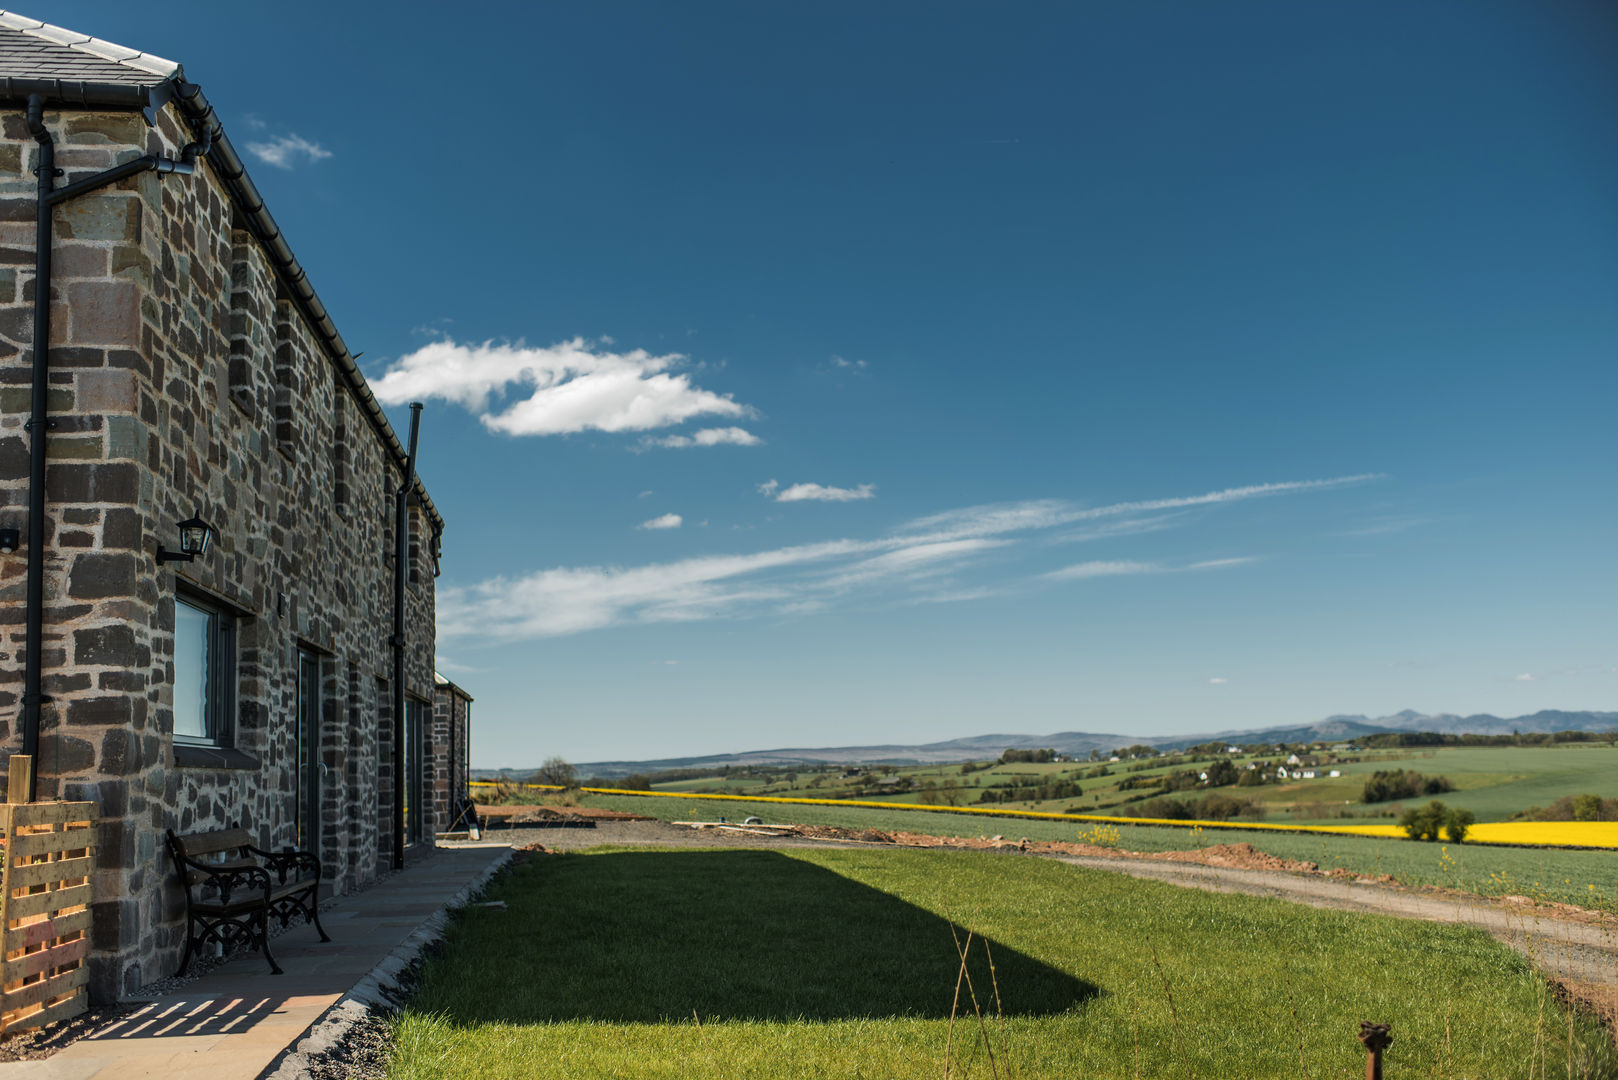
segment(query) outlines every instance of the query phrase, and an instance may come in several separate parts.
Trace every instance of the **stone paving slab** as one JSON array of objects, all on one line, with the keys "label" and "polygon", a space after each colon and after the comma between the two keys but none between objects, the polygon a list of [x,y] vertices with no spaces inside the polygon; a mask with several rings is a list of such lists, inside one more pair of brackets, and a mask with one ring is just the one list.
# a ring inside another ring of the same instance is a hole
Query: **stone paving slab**
[{"label": "stone paving slab", "polygon": [[254,1080],[264,1074],[325,1015],[347,999],[371,1002],[383,978],[403,967],[420,947],[435,936],[445,908],[461,902],[511,856],[508,845],[444,848],[363,893],[341,898],[320,916],[333,942],[321,943],[313,926],[298,926],[270,942],[285,975],[273,975],[259,952],[248,953],[216,968],[177,992],[159,997],[43,1060],[0,1064],[0,1080]]}]

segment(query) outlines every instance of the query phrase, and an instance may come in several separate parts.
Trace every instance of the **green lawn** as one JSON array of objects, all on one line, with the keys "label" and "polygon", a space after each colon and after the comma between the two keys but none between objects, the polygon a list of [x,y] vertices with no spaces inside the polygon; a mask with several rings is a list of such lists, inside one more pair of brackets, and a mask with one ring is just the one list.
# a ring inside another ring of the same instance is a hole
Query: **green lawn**
[{"label": "green lawn", "polygon": [[[1569,1019],[1522,960],[1477,931],[1318,910],[1270,899],[1210,894],[1039,860],[984,853],[877,850],[600,850],[536,858],[497,881],[489,894],[507,909],[469,908],[454,920],[416,998],[397,1021],[392,1080],[540,1077],[940,1077],[953,1041],[955,1076],[990,1076],[986,1044],[996,1049],[998,1075],[1020,1077],[1348,1077],[1365,1068],[1355,1033],[1362,1018],[1394,1024],[1389,1076],[1527,1076],[1538,1046],[1545,1075],[1563,1075]],[[972,934],[971,985],[991,1013],[984,1040],[963,988],[961,1015],[950,1025],[959,964],[951,926]],[[1598,1037],[1580,1020],[1577,1039]],[[991,1015],[997,990],[1004,1024]]]},{"label": "green lawn", "polygon": [[[1490,895],[1526,895],[1618,911],[1618,859],[1610,852],[1420,843],[1407,840],[1234,829],[1207,830],[1200,845],[1246,842],[1282,858],[1317,862],[1325,869],[1340,867],[1364,874],[1387,874],[1408,885],[1440,885]],[[584,803],[674,820],[713,820],[722,815],[736,823],[755,813],[766,821],[910,831],[941,836],[1003,835],[1009,838],[1076,841],[1088,827],[1080,823],[966,815],[924,810],[881,810],[848,806],[824,806],[591,795],[581,799]],[[1182,850],[1193,846],[1188,828],[1121,825],[1121,847],[1136,851]]]}]

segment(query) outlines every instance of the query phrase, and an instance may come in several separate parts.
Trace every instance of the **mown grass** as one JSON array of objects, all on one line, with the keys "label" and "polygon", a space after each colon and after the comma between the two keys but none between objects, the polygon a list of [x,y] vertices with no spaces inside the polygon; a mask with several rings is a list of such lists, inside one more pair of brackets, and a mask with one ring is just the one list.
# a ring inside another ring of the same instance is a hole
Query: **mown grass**
[{"label": "mown grass", "polygon": [[[455,919],[412,1004],[397,1021],[392,1080],[541,1077],[939,1077],[953,1042],[953,1076],[990,1076],[987,1047],[995,1050],[997,1075],[1017,1077],[1320,1077],[1357,1075],[1365,1057],[1354,1035],[1361,1018],[1394,1024],[1389,1076],[1527,1076],[1537,1052],[1547,1076],[1564,1073],[1568,1019],[1524,961],[1477,931],[1370,916],[1328,912],[1263,898],[1209,894],[1039,860],[984,853],[877,850],[604,850],[536,858],[498,881],[489,894],[507,909],[470,908]],[[972,984],[982,1003],[999,992],[1006,1018],[979,1029],[968,998],[951,1026],[958,961],[951,925],[973,934]],[[1580,1021],[1579,1039],[1599,1037]]]},{"label": "mown grass", "polygon": [[[1256,848],[1282,858],[1316,862],[1324,869],[1343,868],[1362,875],[1389,875],[1406,885],[1434,885],[1492,896],[1521,895],[1618,912],[1618,859],[1610,852],[1425,843],[1396,839],[1222,829],[1206,831],[1199,845],[1249,842]],[[998,833],[1014,839],[1077,841],[1088,826],[1078,823],[1009,818],[982,819],[934,811],[879,810],[848,806],[824,806],[585,795],[580,802],[672,820],[713,820],[722,815],[734,822],[755,814],[767,821],[909,831],[933,835],[970,837]],[[1189,830],[1175,827],[1120,825],[1121,847],[1139,852],[1182,850],[1194,846]]]}]

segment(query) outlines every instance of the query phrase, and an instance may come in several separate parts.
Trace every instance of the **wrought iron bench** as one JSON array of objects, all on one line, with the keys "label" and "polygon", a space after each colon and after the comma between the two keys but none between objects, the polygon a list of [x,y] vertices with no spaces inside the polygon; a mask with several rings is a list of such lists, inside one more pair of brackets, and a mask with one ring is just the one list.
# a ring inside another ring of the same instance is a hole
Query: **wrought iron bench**
[{"label": "wrought iron bench", "polygon": [[[331,940],[317,918],[321,867],[315,855],[290,848],[278,854],[255,847],[247,831],[240,828],[182,835],[167,831],[167,845],[180,877],[186,901],[187,921],[186,948],[176,975],[185,973],[198,946],[212,941],[227,951],[244,944],[261,949],[274,974],[282,973],[268,946],[268,919],[274,915],[284,929],[294,914],[301,914],[315,926],[323,943]],[[203,856],[222,856],[221,861],[204,861]]]}]

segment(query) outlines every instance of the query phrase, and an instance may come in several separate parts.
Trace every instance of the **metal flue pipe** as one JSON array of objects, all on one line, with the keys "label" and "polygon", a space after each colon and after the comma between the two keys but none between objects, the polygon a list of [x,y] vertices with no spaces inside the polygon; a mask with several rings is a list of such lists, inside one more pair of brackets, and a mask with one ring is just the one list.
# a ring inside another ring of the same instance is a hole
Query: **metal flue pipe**
[{"label": "metal flue pipe", "polygon": [[394,571],[393,679],[392,692],[393,720],[394,825],[393,869],[401,869],[404,865],[405,839],[406,778],[405,707],[405,617],[408,545],[407,541],[408,498],[415,485],[415,468],[422,403],[413,401],[404,478],[396,493],[395,510],[395,548]]}]

